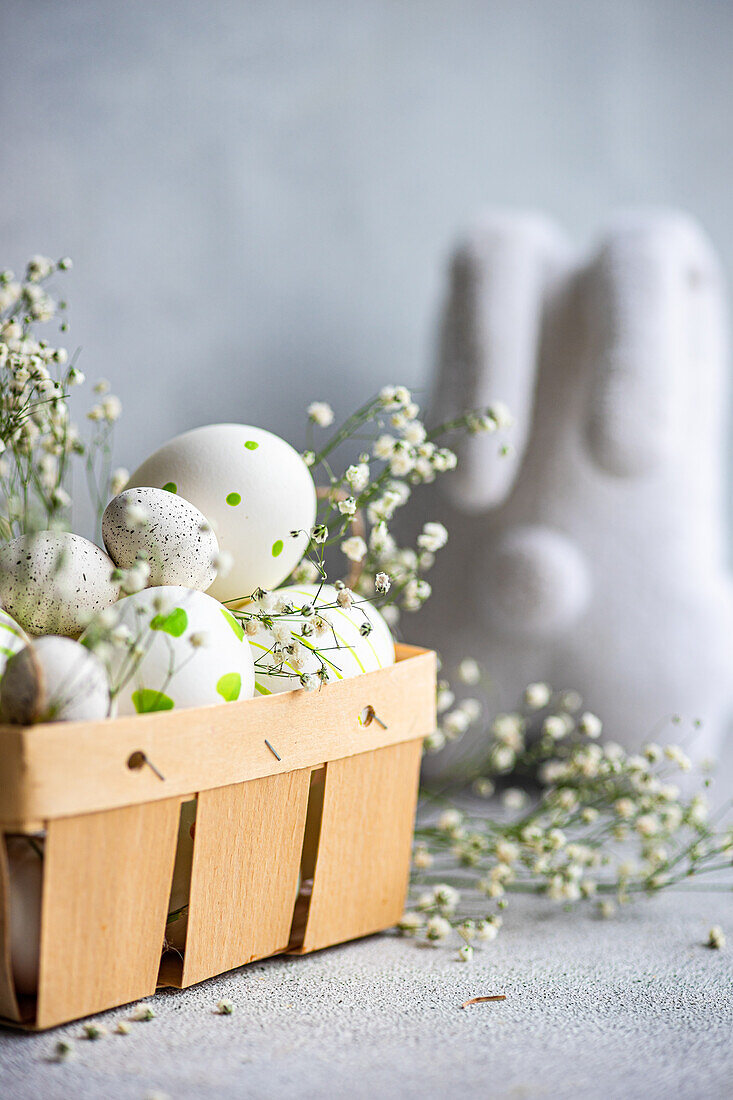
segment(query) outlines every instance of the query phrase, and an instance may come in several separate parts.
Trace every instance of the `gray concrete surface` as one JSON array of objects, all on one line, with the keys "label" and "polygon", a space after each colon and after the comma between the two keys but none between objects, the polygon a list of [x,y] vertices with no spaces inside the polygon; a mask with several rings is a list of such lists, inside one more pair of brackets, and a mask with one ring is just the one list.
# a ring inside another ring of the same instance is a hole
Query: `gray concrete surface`
[{"label": "gray concrete surface", "polygon": [[[79,1039],[82,1029],[78,1024],[37,1036],[0,1033],[0,1095],[5,1100],[98,1100],[140,1100],[157,1091],[177,1100],[237,1098],[419,1098],[472,1096],[519,1100],[598,1097],[693,1100],[730,1097],[733,1090],[733,947],[714,952],[701,946],[712,923],[720,923],[733,941],[733,898],[730,893],[677,893],[639,904],[610,921],[568,913],[546,901],[523,898],[512,902],[500,938],[463,965],[452,948],[423,948],[388,934],[301,958],[268,960],[186,991],[161,993],[151,1000],[157,1018],[133,1025],[129,1036],[112,1035],[97,1042]],[[75,1040],[76,1060],[61,1065],[48,1059],[61,1036]],[[506,993],[506,1001],[460,1009],[469,996]],[[109,1028],[132,1014],[123,1008],[98,1017]],[[215,1015],[215,1004],[224,996],[236,1005],[232,1017]]]}]

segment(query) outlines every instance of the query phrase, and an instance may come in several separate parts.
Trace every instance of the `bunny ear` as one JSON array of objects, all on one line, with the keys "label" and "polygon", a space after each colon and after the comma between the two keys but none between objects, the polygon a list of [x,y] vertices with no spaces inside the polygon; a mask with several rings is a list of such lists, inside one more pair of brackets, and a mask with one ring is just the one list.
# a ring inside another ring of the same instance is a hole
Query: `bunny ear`
[{"label": "bunny ear", "polygon": [[501,400],[508,407],[515,421],[511,435],[512,453],[500,456],[496,438],[486,434],[467,437],[456,446],[459,460],[458,469],[445,487],[454,504],[467,511],[479,511],[499,505],[509,494],[522,461],[531,424],[539,339],[546,291],[560,258],[569,252],[557,227],[538,215],[499,213],[484,216],[455,251],[450,274],[450,286],[441,326],[436,390],[432,406],[433,417],[443,422],[472,408],[484,407]]},{"label": "bunny ear", "polygon": [[[593,376],[587,422],[587,443],[592,458],[601,469],[617,476],[637,476],[657,468],[670,454],[676,444],[691,365],[694,315],[699,309],[701,284],[718,285],[714,258],[704,236],[694,223],[679,213],[652,212],[624,215],[607,235],[588,274],[585,292],[588,350]],[[714,325],[717,336],[721,325]]]}]

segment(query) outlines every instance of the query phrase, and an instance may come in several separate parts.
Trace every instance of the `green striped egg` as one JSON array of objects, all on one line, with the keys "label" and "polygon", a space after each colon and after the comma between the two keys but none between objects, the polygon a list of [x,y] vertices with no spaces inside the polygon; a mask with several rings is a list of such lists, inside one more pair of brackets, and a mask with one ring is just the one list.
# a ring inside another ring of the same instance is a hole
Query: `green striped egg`
[{"label": "green striped egg", "polygon": [[[325,665],[329,683],[380,669],[395,663],[394,642],[388,626],[380,612],[370,603],[362,602],[361,597],[355,597],[355,605],[348,609],[335,606],[338,591],[332,586],[303,584],[284,587],[272,593],[296,608],[311,604],[316,610],[322,607],[333,628],[328,634],[300,639],[303,618],[298,614],[290,618],[277,617],[276,622],[287,625],[296,639],[300,640],[303,667],[295,667],[288,660],[283,671],[301,674],[316,674],[322,665],[317,655],[307,651],[317,647]],[[291,690],[299,685],[293,677],[268,674],[265,670],[269,660],[268,653],[276,640],[266,627],[260,627],[258,633],[249,637],[255,663],[255,696],[264,695]],[[371,632],[365,637],[360,629],[367,620],[372,626]]]},{"label": "green striped egg", "polygon": [[23,631],[7,612],[0,608],[0,679],[2,676],[8,659],[26,645],[28,641],[27,637]]}]

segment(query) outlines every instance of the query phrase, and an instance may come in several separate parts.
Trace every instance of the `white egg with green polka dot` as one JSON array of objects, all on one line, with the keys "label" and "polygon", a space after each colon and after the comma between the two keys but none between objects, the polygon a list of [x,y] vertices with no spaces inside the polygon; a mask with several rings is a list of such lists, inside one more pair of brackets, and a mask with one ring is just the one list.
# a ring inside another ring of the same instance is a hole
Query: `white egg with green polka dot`
[{"label": "white egg with green polka dot", "polygon": [[[273,593],[297,609],[307,605],[323,609],[323,615],[331,625],[329,633],[301,638],[302,616],[294,614],[292,618],[278,616],[276,621],[287,625],[299,643],[303,666],[295,669],[291,663],[285,663],[284,672],[315,674],[324,666],[330,682],[346,679],[389,666],[395,663],[395,646],[389,627],[377,608],[357,596],[354,605],[348,609],[336,606],[337,591],[333,586],[303,584],[284,587]],[[299,685],[293,677],[268,674],[266,670],[270,658],[268,654],[274,643],[274,636],[262,625],[256,634],[249,636],[255,662],[255,695],[266,695],[291,690]],[[362,633],[365,622],[372,626],[369,633]],[[312,650],[316,646],[321,659]]]},{"label": "white egg with green polka dot", "polygon": [[199,509],[214,527],[221,551],[231,556],[232,564],[226,575],[219,575],[207,592],[225,603],[249,597],[258,587],[271,591],[289,575],[305,551],[316,514],[316,493],[311,473],[296,450],[279,437],[263,429],[239,424],[214,424],[188,431],[163,445],[132,474],[128,487],[153,486],[179,495]]},{"label": "white egg with green polka dot", "polygon": [[[254,690],[254,673],[252,653],[241,626],[229,611],[208,594],[178,586],[155,586],[122,599],[114,607],[118,619],[114,633],[117,639],[126,635],[128,640],[116,643],[108,660],[108,672],[113,691],[126,680],[116,696],[118,715],[125,715],[225,703],[251,698]],[[138,643],[144,654],[138,661],[131,655],[131,645]],[[132,667],[132,677],[125,678]]]},{"label": "white egg with green polka dot", "polygon": [[4,672],[8,659],[28,644],[28,638],[20,627],[10,615],[0,608],[0,679]]}]

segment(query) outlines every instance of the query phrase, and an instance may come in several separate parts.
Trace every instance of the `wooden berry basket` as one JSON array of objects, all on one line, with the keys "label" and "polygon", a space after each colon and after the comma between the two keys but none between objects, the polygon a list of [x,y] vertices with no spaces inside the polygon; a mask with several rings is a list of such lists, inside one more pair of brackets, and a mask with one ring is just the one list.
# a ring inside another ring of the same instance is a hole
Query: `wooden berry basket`
[{"label": "wooden berry basket", "polygon": [[[40,1030],[148,996],[160,985],[185,987],[238,966],[282,952],[304,953],[385,929],[400,919],[406,894],[422,742],[435,725],[435,654],[415,647],[399,646],[395,666],[328,685],[316,693],[297,691],[213,707],[121,718],[99,723],[62,723],[0,729],[0,1012],[4,1022]],[[16,998],[10,965],[7,836],[45,831],[38,996],[32,999]],[[183,953],[162,953],[182,803],[196,797],[197,810],[187,929]]]}]

